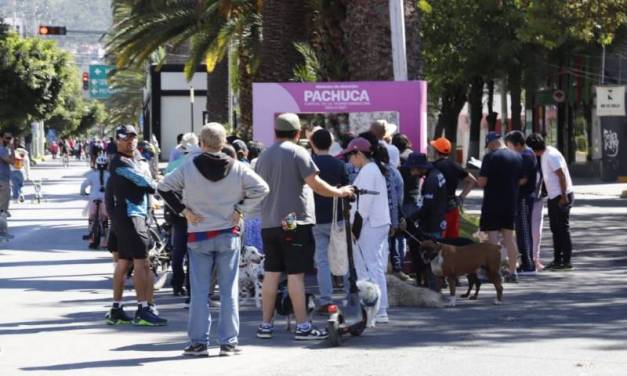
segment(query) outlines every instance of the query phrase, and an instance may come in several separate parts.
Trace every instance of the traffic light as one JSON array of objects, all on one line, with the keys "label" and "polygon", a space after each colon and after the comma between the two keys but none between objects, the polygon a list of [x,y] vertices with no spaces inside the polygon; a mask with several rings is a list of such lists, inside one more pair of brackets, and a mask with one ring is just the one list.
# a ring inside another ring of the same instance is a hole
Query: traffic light
[{"label": "traffic light", "polygon": [[40,25],[38,29],[38,34],[41,35],[65,35],[67,34],[67,30],[65,26],[58,26]]},{"label": "traffic light", "polygon": [[90,90],[89,89],[89,75],[87,72],[83,72],[82,75],[82,87],[84,91]]}]

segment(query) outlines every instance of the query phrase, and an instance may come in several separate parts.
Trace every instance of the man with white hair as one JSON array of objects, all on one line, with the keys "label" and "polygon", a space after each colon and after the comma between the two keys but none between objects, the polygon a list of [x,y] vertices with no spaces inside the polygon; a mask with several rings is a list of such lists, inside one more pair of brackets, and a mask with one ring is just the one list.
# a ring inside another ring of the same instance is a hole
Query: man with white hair
[{"label": "man with white hair", "polygon": [[385,146],[388,152],[390,162],[389,163],[391,167],[395,168],[399,168],[400,164],[400,153],[399,149],[395,146],[385,141],[386,138],[391,138],[398,128],[395,124],[388,123],[385,119],[380,119],[375,121],[371,124],[370,131],[372,133],[378,138],[380,143]]},{"label": "man with white hair", "polygon": [[[207,300],[214,266],[217,271],[220,294],[221,308],[218,335],[221,356],[238,355],[241,351],[238,346],[239,323],[238,300],[238,278],[240,251],[240,228],[243,215],[253,210],[269,192],[268,185],[254,171],[244,164],[224,154],[222,150],[226,144],[226,133],[222,125],[210,122],[201,129],[200,137],[202,153],[188,160],[180,167],[165,177],[158,187],[158,191],[175,213],[184,215],[188,223],[187,241],[189,249],[191,290],[193,291],[188,322],[188,334],[191,344],[184,349],[184,355],[199,356],[208,356],[207,349],[211,319]],[[182,200],[173,192],[183,192]]]}]

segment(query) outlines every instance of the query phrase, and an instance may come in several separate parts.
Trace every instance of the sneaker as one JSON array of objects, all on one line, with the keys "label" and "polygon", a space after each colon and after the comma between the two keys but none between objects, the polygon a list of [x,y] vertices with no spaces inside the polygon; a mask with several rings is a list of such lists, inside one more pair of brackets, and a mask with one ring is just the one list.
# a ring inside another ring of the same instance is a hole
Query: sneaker
[{"label": "sneaker", "polygon": [[392,274],[398,278],[403,281],[407,281],[411,279],[408,275],[401,271],[397,271],[399,272],[395,272]]},{"label": "sneaker", "polygon": [[376,323],[389,323],[389,317],[387,313],[380,313],[376,315],[375,320]]},{"label": "sneaker", "polygon": [[229,344],[227,345],[221,345],[220,347],[220,351],[219,356],[226,356],[241,355],[242,351],[242,350],[238,345],[234,344]]},{"label": "sneaker", "polygon": [[207,345],[205,344],[191,344],[184,348],[183,355],[188,356],[205,357],[209,357]]},{"label": "sneaker", "polygon": [[150,306],[145,308],[140,308],[136,311],[135,318],[132,324],[139,326],[163,326],[167,325],[167,320],[160,317],[156,315],[151,311]]},{"label": "sneaker", "polygon": [[105,316],[105,320],[106,324],[111,325],[129,324],[134,320],[126,314],[122,307],[116,308],[111,308],[109,312]]},{"label": "sneaker", "polygon": [[173,289],[173,295],[176,296],[187,296],[185,288],[181,287],[176,287],[174,288]]},{"label": "sneaker", "polygon": [[159,316],[159,312],[157,308],[156,304],[152,303],[150,303],[149,302],[148,307],[153,314],[157,316]]},{"label": "sneaker", "polygon": [[561,263],[554,261],[545,266],[545,269],[549,270],[553,270],[558,269],[561,267]]},{"label": "sneaker", "polygon": [[257,330],[257,335],[256,333],[257,338],[267,339],[271,339],[273,334],[273,326],[269,326],[261,324],[260,324]]},{"label": "sneaker", "polygon": [[536,271],[535,268],[531,269],[528,269],[521,268],[517,269],[517,274],[523,276],[531,276],[536,275]]},{"label": "sneaker", "polygon": [[571,271],[575,268],[572,267],[572,264],[560,264],[554,266],[549,270],[554,271]]},{"label": "sneaker", "polygon": [[305,331],[297,328],[295,333],[294,340],[322,340],[328,338],[328,332],[324,329],[318,329],[311,325],[309,329]]},{"label": "sneaker", "polygon": [[504,281],[506,283],[518,283],[517,273],[509,273],[509,272],[505,274]]}]

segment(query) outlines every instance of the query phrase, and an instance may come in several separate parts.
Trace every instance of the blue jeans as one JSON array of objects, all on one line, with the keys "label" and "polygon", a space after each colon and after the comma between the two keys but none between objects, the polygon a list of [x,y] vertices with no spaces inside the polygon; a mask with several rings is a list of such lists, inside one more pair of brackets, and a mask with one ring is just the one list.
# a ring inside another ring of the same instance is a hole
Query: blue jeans
[{"label": "blue jeans", "polygon": [[389,238],[389,248],[391,260],[392,268],[394,272],[398,272],[402,271],[402,269],[406,251],[406,241],[405,237],[401,234],[397,234]]},{"label": "blue jeans", "polygon": [[220,298],[221,306],[218,333],[218,340],[220,345],[231,344],[238,344],[239,324],[238,282],[240,251],[240,238],[232,234],[222,234],[214,238],[188,244],[190,265],[191,300],[188,323],[188,335],[192,344],[208,344],[211,321],[208,298],[211,283],[212,269],[217,268],[218,281],[220,288]]},{"label": "blue jeans", "polygon": [[18,170],[13,170],[15,171],[11,171],[11,175],[12,197],[15,200],[17,200],[22,192],[22,188],[24,183],[24,175],[22,171]]},{"label": "blue jeans", "polygon": [[[333,283],[329,263],[328,250],[330,239],[331,223],[325,224],[316,224],[313,228],[313,233],[315,240],[315,263],[317,270],[317,279],[320,295],[319,304],[322,305],[333,303],[332,294],[333,296]],[[344,276],[344,289],[348,294],[349,288],[348,274]]]}]

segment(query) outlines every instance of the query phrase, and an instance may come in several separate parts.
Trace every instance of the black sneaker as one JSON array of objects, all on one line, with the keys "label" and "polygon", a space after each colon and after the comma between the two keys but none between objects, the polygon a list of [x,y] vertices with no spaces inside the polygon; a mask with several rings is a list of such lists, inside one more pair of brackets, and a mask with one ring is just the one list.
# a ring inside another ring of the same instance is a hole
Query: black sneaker
[{"label": "black sneaker", "polygon": [[256,337],[257,335],[257,338],[267,339],[271,339],[273,334],[273,326],[265,326],[261,323],[258,327]]},{"label": "black sneaker", "polygon": [[545,266],[545,269],[550,270],[555,270],[560,269],[562,264],[558,262],[554,261]]},{"label": "black sneaker", "polygon": [[237,345],[230,344],[226,345],[221,345],[220,347],[220,351],[219,356],[226,356],[241,355],[242,351],[242,349]]},{"label": "black sneaker", "polygon": [[177,288],[173,288],[173,295],[176,296],[187,296],[185,288],[181,287],[175,287]]},{"label": "black sneaker", "polygon": [[111,308],[109,312],[105,316],[105,320],[106,324],[111,325],[129,324],[134,320],[126,314],[122,307],[116,308]]},{"label": "black sneaker", "polygon": [[188,356],[205,357],[209,357],[207,345],[205,344],[189,344],[184,350],[183,355]]},{"label": "black sneaker", "polygon": [[167,320],[160,317],[154,314],[150,309],[150,307],[146,307],[144,308],[140,308],[136,311],[135,318],[132,324],[139,326],[163,326],[167,325]]},{"label": "black sneaker", "polygon": [[505,274],[504,278],[504,282],[507,283],[518,283],[518,278],[516,273],[509,273],[509,272]]},{"label": "black sneaker", "polygon": [[570,264],[561,264],[553,266],[550,270],[553,271],[571,271],[575,268],[572,267],[572,264],[568,263]]},{"label": "black sneaker", "polygon": [[313,326],[310,326],[309,330],[305,331],[297,328],[295,333],[294,340],[322,340],[328,338],[328,332],[324,329],[318,329]]}]

